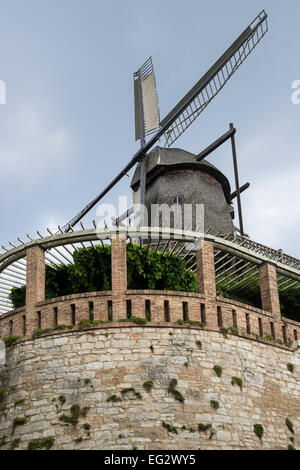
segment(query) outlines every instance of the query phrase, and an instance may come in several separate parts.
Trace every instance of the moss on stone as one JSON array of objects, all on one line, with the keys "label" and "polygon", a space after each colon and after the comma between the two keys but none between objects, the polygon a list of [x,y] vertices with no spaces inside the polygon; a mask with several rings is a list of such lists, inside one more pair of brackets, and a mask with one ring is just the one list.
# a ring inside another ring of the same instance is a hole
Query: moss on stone
[{"label": "moss on stone", "polygon": [[12,450],[16,449],[19,445],[21,441],[21,439],[19,438],[14,439],[11,443],[10,448]]},{"label": "moss on stone", "polygon": [[199,423],[198,425],[198,429],[199,433],[205,432],[210,429],[212,428],[212,426],[209,422],[208,424]]},{"label": "moss on stone", "polygon": [[28,450],[41,450],[43,449],[48,450],[52,448],[54,444],[55,440],[55,438],[51,436],[48,437],[40,439],[34,439],[28,442]]},{"label": "moss on stone", "polygon": [[10,346],[14,344],[19,338],[19,336],[14,335],[10,335],[7,337],[2,338],[2,340],[5,344],[5,345],[9,347]]},{"label": "moss on stone", "polygon": [[184,402],[184,398],[180,392],[175,388],[177,385],[177,381],[176,379],[172,379],[169,384],[168,390],[168,394],[169,393],[173,396],[175,400],[180,402],[182,403]]},{"label": "moss on stone", "polygon": [[178,434],[178,431],[176,427],[167,423],[163,422],[162,421],[162,425],[169,433],[173,433]]},{"label": "moss on stone", "polygon": [[291,433],[292,434],[296,433],[294,431],[294,429],[293,424],[289,418],[286,418],[286,419],[285,423],[287,427]]},{"label": "moss on stone", "polygon": [[151,392],[151,391],[153,387],[153,381],[149,380],[149,381],[144,382],[143,386],[144,388],[148,393]]},{"label": "moss on stone", "polygon": [[253,429],[255,434],[256,434],[256,435],[260,440],[261,442],[264,433],[264,429],[262,425],[258,423],[256,424],[255,424]]},{"label": "moss on stone", "polygon": [[219,409],[219,402],[215,400],[211,400],[211,407],[216,410]]},{"label": "moss on stone", "polygon": [[234,385],[238,385],[240,389],[241,391],[243,387],[243,382],[241,378],[236,377],[232,377],[231,384]]},{"label": "moss on stone", "polygon": [[216,374],[219,378],[222,376],[222,372],[223,370],[221,366],[217,365],[216,364],[213,368]]}]

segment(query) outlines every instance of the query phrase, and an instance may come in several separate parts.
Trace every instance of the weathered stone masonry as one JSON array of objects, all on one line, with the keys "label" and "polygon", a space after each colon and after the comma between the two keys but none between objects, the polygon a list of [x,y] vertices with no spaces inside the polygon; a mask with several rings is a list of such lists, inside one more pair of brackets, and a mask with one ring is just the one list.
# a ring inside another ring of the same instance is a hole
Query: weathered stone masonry
[{"label": "weathered stone masonry", "polygon": [[[178,449],[286,449],[291,435],[285,424],[287,416],[295,427],[295,447],[300,445],[300,392],[299,388],[300,372],[299,351],[294,352],[231,335],[226,339],[219,333],[192,328],[122,327],[114,328],[109,327],[88,332],[75,332],[59,334],[20,343],[9,352],[7,366],[9,372],[5,385],[8,390],[5,413],[1,414],[0,437],[7,436],[7,444],[1,449],[8,449],[13,439],[21,438],[20,449],[26,449],[29,441],[49,436],[55,437],[54,449]],[[78,426],[67,425],[58,419],[63,414],[70,414],[70,407],[74,404],[91,407],[85,418],[80,418]],[[167,391],[170,381],[175,378],[178,382],[176,388],[184,398],[184,403],[177,402]],[[11,437],[13,419],[17,416],[28,416],[25,425],[17,427]],[[260,422],[264,428],[264,435],[261,443],[253,431],[253,425]],[[233,375],[243,380],[242,390],[231,382]],[[178,434],[170,433],[163,427],[163,422],[176,427]],[[150,394],[144,389],[143,384],[150,380],[154,383]],[[206,432],[198,433],[198,424],[213,426]],[[213,369],[214,365],[219,365],[224,369],[219,379]],[[296,370],[293,374],[287,370],[287,363],[295,363]],[[219,410],[213,410],[210,403],[212,399],[219,402]],[[90,425],[90,437],[83,427],[84,422]],[[66,401],[62,406],[58,397],[64,397]],[[106,401],[114,395],[119,401]],[[12,392],[8,387],[16,385],[16,391]],[[23,404],[15,405],[19,399],[24,400]],[[122,392],[130,387],[135,391]],[[141,398],[137,398],[135,392],[141,393]],[[201,350],[197,344],[199,340],[202,344]]]},{"label": "weathered stone masonry", "polygon": [[[263,311],[232,300],[216,297],[213,246],[206,241],[196,257],[199,293],[138,290],[127,290],[126,257],[126,240],[117,236],[112,242],[112,291],[76,294],[48,300],[44,299],[45,277],[44,252],[38,245],[27,249],[27,281],[26,306],[3,315],[0,319],[0,337],[5,337],[12,333],[20,337],[14,346],[7,348],[7,364],[0,368],[0,385],[6,390],[5,407],[0,413],[0,440],[6,436],[2,449],[9,449],[13,439],[20,438],[19,448],[26,448],[31,440],[51,436],[55,438],[54,449],[196,449],[287,449],[291,435],[285,423],[286,417],[292,421],[295,429],[295,446],[300,446],[300,371],[299,352],[296,348],[300,332],[299,323],[281,318],[276,280],[276,268],[269,263],[260,267],[260,282]],[[86,416],[81,418],[75,427],[58,419],[62,414],[70,415],[70,407],[75,404],[91,407]],[[145,318],[147,308],[151,320],[139,328],[128,322],[120,324],[118,320],[126,318],[128,301],[132,315]],[[90,318],[91,307],[94,319],[107,322],[111,313],[113,322],[100,324],[81,332],[77,324],[80,320]],[[31,335],[39,326],[43,329],[74,323],[73,330],[51,331],[33,340]],[[172,379],[178,380],[177,387],[184,399],[183,403],[177,402],[167,389]],[[261,443],[253,431],[253,427],[257,422],[264,426],[264,435]],[[190,321],[205,322],[205,328],[187,324],[178,325],[178,320],[183,320],[184,314]],[[17,426],[12,435],[12,424],[15,417],[27,417],[24,425]],[[243,384],[242,390],[231,382],[233,376],[240,378]],[[235,326],[239,331],[234,334],[226,333],[221,329]],[[213,369],[216,364],[223,368],[222,376],[218,378]],[[212,425],[206,432],[198,432],[198,424]],[[151,392],[145,391],[143,384],[148,381],[154,382]],[[163,427],[163,422],[176,428],[177,434]],[[264,336],[274,336],[281,344],[265,340]],[[210,400],[219,402],[219,409],[213,411]],[[166,302],[169,308],[169,319],[165,315]],[[83,428],[84,422],[90,425],[89,432]],[[61,403],[58,397],[64,397],[66,403]],[[288,370],[288,364],[292,364],[293,372]]]}]

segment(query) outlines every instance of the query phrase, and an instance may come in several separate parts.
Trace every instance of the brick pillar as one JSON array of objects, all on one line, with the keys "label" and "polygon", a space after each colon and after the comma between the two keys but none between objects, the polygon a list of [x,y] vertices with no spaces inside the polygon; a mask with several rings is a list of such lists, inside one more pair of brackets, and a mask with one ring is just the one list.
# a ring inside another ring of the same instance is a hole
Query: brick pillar
[{"label": "brick pillar", "polygon": [[214,298],[216,297],[216,281],[215,276],[214,255],[214,251],[213,244],[209,242],[203,241],[202,248],[196,251],[197,271],[198,288],[198,292],[203,294],[207,297]]},{"label": "brick pillar", "polygon": [[126,299],[125,299],[127,287],[127,267],[126,244],[126,238],[122,235],[117,234],[111,238],[111,258],[112,284],[113,322],[117,321],[122,318],[126,318]]},{"label": "brick pillar", "polygon": [[274,314],[274,316],[279,317],[281,316],[279,296],[278,290],[277,279],[277,275],[276,268],[273,264],[265,263],[260,266],[259,270],[260,288],[262,305],[262,309],[266,311]]},{"label": "brick pillar", "polygon": [[35,311],[35,305],[37,302],[45,300],[45,254],[43,249],[39,245],[35,245],[27,249],[26,256],[27,265],[26,278],[26,315],[32,315]]}]

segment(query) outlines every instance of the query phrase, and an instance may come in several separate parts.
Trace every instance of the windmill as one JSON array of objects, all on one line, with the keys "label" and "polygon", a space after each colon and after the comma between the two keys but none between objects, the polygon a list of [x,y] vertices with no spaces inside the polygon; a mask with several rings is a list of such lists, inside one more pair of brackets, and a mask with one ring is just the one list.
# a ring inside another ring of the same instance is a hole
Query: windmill
[{"label": "windmill", "polygon": [[[164,139],[164,147],[170,147],[187,129],[198,117],[221,90],[258,44],[268,31],[268,14],[263,10],[194,86],[176,105],[160,123],[153,63],[150,57],[134,75],[135,107],[135,122],[136,140],[140,140],[140,148],[124,168],[100,194],[63,227],[64,232],[69,231],[139,162],[141,179],[139,199],[142,204],[144,200],[145,177],[144,164],[148,152],[160,138]],[[235,141],[234,137],[236,130],[231,123],[230,130],[197,156],[198,162],[231,138],[236,190],[231,197],[237,197],[240,226],[239,230],[243,236],[243,226],[240,193],[248,187],[248,183],[240,189],[239,183]],[[131,209],[117,219],[118,223],[126,219],[134,210]],[[146,142],[146,137],[154,131],[153,135]]]}]

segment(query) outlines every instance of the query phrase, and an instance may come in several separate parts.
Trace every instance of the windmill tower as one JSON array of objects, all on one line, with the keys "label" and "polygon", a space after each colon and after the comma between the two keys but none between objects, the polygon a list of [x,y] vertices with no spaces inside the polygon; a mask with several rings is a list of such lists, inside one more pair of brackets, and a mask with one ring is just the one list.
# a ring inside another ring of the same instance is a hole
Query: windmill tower
[{"label": "windmill tower", "polygon": [[[185,202],[193,205],[204,204],[207,214],[205,222],[206,229],[216,233],[227,234],[236,229],[232,222],[234,215],[232,200],[236,197],[237,201],[239,224],[238,231],[244,236],[241,200],[240,193],[249,187],[249,182],[240,189],[236,152],[234,127],[230,124],[230,130],[224,134],[198,155],[193,155],[177,149],[170,148],[206,108],[234,74],[262,39],[268,30],[267,13],[263,10],[204,75],[161,121],[160,120],[154,71],[151,56],[134,75],[135,117],[135,138],[140,141],[140,148],[125,167],[101,193],[70,221],[62,228],[66,233],[83,218],[137,163],[138,165],[131,184],[134,203],[148,207],[152,204],[178,204]],[[231,139],[235,182],[235,189],[232,193],[226,176],[204,159],[217,148]],[[135,211],[131,208],[117,219],[117,224],[123,221]],[[164,142],[163,147],[150,152],[161,138]],[[150,221],[144,219],[144,215],[139,213],[139,224],[144,225]],[[180,185],[188,186],[185,194],[181,194]],[[185,174],[178,178],[178,171],[184,170]],[[190,228],[197,230],[194,219]],[[177,176],[169,176],[176,170]],[[187,189],[191,180],[191,188]]]}]

